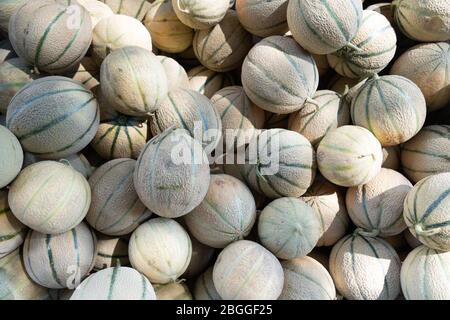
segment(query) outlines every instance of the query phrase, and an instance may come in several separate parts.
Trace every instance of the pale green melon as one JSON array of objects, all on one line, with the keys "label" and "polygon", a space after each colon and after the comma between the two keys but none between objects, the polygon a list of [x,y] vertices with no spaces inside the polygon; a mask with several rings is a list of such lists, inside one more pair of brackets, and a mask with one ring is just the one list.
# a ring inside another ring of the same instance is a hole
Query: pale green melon
[{"label": "pale green melon", "polygon": [[0,190],[0,259],[4,257],[12,252],[16,249],[21,246],[24,241],[27,231],[27,227],[17,220],[11,211],[9,207],[8,200],[8,192],[5,190]]},{"label": "pale green melon", "polygon": [[194,29],[207,29],[219,23],[225,16],[230,6],[229,0],[172,0],[172,4],[176,14],[182,23]]},{"label": "pale green melon", "polygon": [[128,242],[125,238],[119,237],[111,237],[103,235],[99,233],[97,236],[97,253],[95,258],[94,269],[97,271],[111,267],[126,266],[130,264],[128,254]]},{"label": "pale green melon", "polygon": [[14,134],[4,126],[0,125],[0,189],[6,186],[14,180],[19,173],[22,167],[23,161],[23,153],[22,148],[18,140]]}]

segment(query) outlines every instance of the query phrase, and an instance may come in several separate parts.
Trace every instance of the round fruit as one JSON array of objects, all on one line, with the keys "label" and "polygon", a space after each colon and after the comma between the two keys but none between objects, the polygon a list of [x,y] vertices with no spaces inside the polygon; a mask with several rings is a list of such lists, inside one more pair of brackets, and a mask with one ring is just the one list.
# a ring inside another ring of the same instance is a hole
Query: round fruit
[{"label": "round fruit", "polygon": [[182,23],[194,29],[207,29],[219,23],[225,16],[229,7],[229,0],[172,0],[172,4],[176,14]]},{"label": "round fruit", "polygon": [[23,162],[23,152],[20,144],[18,140],[14,134],[5,127],[0,125],[0,189],[8,185],[14,180],[21,170]]}]

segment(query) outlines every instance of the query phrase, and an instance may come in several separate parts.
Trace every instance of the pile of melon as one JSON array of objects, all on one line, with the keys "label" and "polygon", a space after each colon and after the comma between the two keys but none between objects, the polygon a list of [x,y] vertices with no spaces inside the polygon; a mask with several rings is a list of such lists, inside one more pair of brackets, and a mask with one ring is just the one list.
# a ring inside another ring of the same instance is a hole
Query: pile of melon
[{"label": "pile of melon", "polygon": [[350,0],[0,0],[0,299],[143,300],[221,300],[450,299],[450,2],[446,0],[395,0],[391,2]]}]

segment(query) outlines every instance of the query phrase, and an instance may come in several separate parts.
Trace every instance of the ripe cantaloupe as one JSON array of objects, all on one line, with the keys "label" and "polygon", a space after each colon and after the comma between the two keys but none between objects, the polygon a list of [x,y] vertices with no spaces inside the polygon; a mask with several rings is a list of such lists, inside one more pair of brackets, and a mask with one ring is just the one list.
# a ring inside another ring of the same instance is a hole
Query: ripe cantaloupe
[{"label": "ripe cantaloupe", "polygon": [[157,300],[194,300],[190,292],[188,287],[182,283],[178,283],[174,282],[169,284],[159,285],[157,284],[154,286]]},{"label": "ripe cantaloupe", "polygon": [[79,224],[83,220],[87,213],[91,200],[91,191],[88,183],[82,174],[71,168],[68,164],[52,161],[42,161],[31,165],[23,169],[10,188],[8,196],[8,200],[11,210],[16,218],[29,227],[42,233],[51,234],[63,233],[70,230]]},{"label": "ripe cantaloupe", "polygon": [[256,205],[252,194],[246,185],[239,180],[229,175],[221,174],[211,175],[210,185],[207,193],[200,205],[183,218],[190,232],[198,241],[211,247],[218,248],[224,248],[233,241],[241,240],[249,234],[256,220]]},{"label": "ripe cantaloupe", "polygon": [[284,285],[282,293],[278,299],[281,300],[336,300],[336,290],[332,279],[328,271],[317,261],[310,257],[305,257],[298,258],[291,260],[284,261],[281,263],[284,273]]},{"label": "ripe cantaloupe", "polygon": [[18,56],[30,63],[34,65],[37,70],[53,74],[61,74],[73,67],[84,57],[90,45],[92,38],[92,25],[90,16],[87,10],[75,1],[51,0],[39,0],[37,1],[29,1],[15,10],[9,21],[9,38],[14,49]]},{"label": "ripe cantaloupe", "polygon": [[450,7],[447,0],[429,0],[425,1],[421,0],[411,0],[407,1],[401,0],[395,0],[393,3],[395,20],[402,33],[414,40],[425,42],[433,42],[450,40]]},{"label": "ripe cantaloupe", "polygon": [[117,49],[106,57],[101,66],[100,77],[101,91],[109,104],[119,112],[133,116],[142,116],[156,111],[159,104],[166,98],[168,91],[167,77],[163,66],[152,52],[136,46]]},{"label": "ripe cantaloupe", "polygon": [[109,6],[114,13],[129,16],[134,18],[140,21],[145,17],[145,15],[149,9],[151,4],[155,0],[98,0]]},{"label": "ripe cantaloupe", "polygon": [[433,249],[445,251],[450,251],[450,212],[448,209],[450,205],[450,172],[445,172],[426,177],[418,182],[408,194],[405,200],[403,213],[406,224],[413,235],[420,241],[427,246]]},{"label": "ripe cantaloupe", "polygon": [[282,259],[292,259],[305,256],[315,247],[322,234],[321,231],[320,221],[313,208],[300,199],[286,197],[277,199],[267,205],[262,211],[258,218],[258,236],[262,244],[276,256]]},{"label": "ripe cantaloupe", "polygon": [[125,15],[118,15],[114,15],[103,18],[98,22],[93,31],[92,46],[92,55],[97,64],[99,65],[111,51],[129,46],[136,46],[152,51],[152,42],[151,37],[147,29],[140,22],[140,21]]},{"label": "ripe cantaloupe", "polygon": [[86,218],[88,222],[95,230],[108,235],[117,236],[129,234],[135,229],[144,221],[150,217],[151,213],[138,198],[133,182],[133,175],[136,161],[132,159],[122,158],[109,161],[96,169],[89,179],[89,183],[91,187],[92,195],[91,205],[87,214]]},{"label": "ripe cantaloupe", "polygon": [[188,73],[190,88],[191,89],[200,93],[210,98],[218,91],[223,88],[234,85],[235,81],[230,73],[219,73],[211,70],[203,66],[198,66],[188,71]]},{"label": "ripe cantaloupe", "polygon": [[188,234],[179,223],[174,220],[165,218],[154,218],[144,223],[135,230],[130,238],[129,247],[129,258],[132,266],[137,270],[143,273],[152,283],[163,284],[174,282],[183,274],[190,262],[192,251],[192,247],[190,238]]},{"label": "ripe cantaloupe", "polygon": [[356,35],[350,42],[351,46],[347,46],[327,56],[330,66],[338,73],[343,76],[351,78],[359,78],[368,76],[379,72],[385,68],[393,58],[396,50],[397,37],[394,30],[387,19],[380,13],[370,10],[364,10],[361,24]]},{"label": "ripe cantaloupe", "polygon": [[333,245],[345,235],[350,223],[345,203],[345,197],[342,188],[339,187],[329,182],[320,175],[318,175],[315,180],[314,183],[300,199],[313,208],[320,222],[321,232],[321,236],[316,245],[317,247],[322,246],[329,246]]},{"label": "ripe cantaloupe", "polygon": [[298,197],[304,194],[312,184],[315,176],[316,166],[315,152],[310,143],[306,138],[296,132],[283,129],[270,129],[261,133],[252,140],[247,148],[246,160],[248,160],[243,168],[243,175],[248,184],[256,191],[263,194],[272,199],[283,197]]},{"label": "ripe cantaloupe", "polygon": [[[251,140],[256,134],[256,129],[262,129],[265,121],[265,112],[250,100],[241,86],[230,86],[222,89],[215,93],[211,100],[215,108],[220,115],[222,126],[222,137],[226,145],[226,151],[233,148],[233,144],[237,149],[241,148]],[[232,136],[227,138],[227,133]]]},{"label": "ripe cantaloupe", "polygon": [[400,167],[400,152],[401,150],[399,146],[392,146],[388,147],[384,147],[382,150],[383,152],[383,162],[382,167],[394,170],[399,171]]},{"label": "ripe cantaloupe", "polygon": [[378,174],[366,184],[349,188],[346,194],[346,204],[349,216],[356,226],[367,232],[373,236],[378,236],[385,237],[400,234],[406,227],[403,217],[403,204],[406,197],[413,185],[400,173],[390,169],[382,168]]},{"label": "ripe cantaloupe", "polygon": [[92,274],[81,283],[76,289],[70,299],[71,300],[156,300],[156,296],[152,285],[146,277],[132,268],[126,267],[111,267]]},{"label": "ripe cantaloupe", "polygon": [[348,187],[361,185],[366,183],[378,174],[381,168],[383,157],[382,149],[380,143],[372,133],[364,128],[356,126],[343,126],[329,132],[322,140],[317,149],[317,157],[318,167],[322,175],[331,182],[338,185]]},{"label": "ripe cantaloupe", "polygon": [[193,46],[194,52],[201,64],[214,71],[223,72],[229,71],[239,67],[250,49],[252,45],[252,36],[241,26],[234,10],[229,10],[222,21],[218,24],[208,29],[196,31],[193,41]]},{"label": "ripe cantaloupe", "polygon": [[289,130],[295,131],[301,134],[310,141],[312,145],[317,145],[326,134],[329,131],[341,126],[350,124],[350,109],[348,104],[343,96],[335,92],[327,90],[319,90],[313,95],[312,100],[308,100],[300,110],[293,113],[289,116]]},{"label": "ripe cantaloupe", "polygon": [[195,282],[194,287],[193,294],[196,300],[222,300],[216,289],[214,285],[213,278],[213,267],[209,267],[204,273],[199,276]]},{"label": "ripe cantaloupe", "polygon": [[99,68],[91,57],[84,57],[81,61],[76,71],[67,74],[68,77],[81,83],[86,89],[91,90],[99,85],[99,81],[96,79],[99,79]]},{"label": "ripe cantaloupe", "polygon": [[330,272],[337,290],[348,300],[395,300],[400,292],[400,272],[401,264],[399,256],[391,246],[385,241],[379,238],[373,237],[367,237],[354,233],[343,238],[334,246],[330,255]]},{"label": "ripe cantaloupe", "polygon": [[274,35],[282,35],[286,33],[289,28],[287,24],[287,12],[288,0],[263,1],[257,0],[236,0],[236,10],[240,23],[246,30],[255,35],[263,38]]},{"label": "ripe cantaloupe", "polygon": [[318,86],[319,75],[317,67],[312,55],[303,49],[292,39],[288,37],[278,36],[272,36],[264,39],[257,43],[249,52],[242,65],[242,83],[245,91],[249,98],[257,105],[265,110],[275,113],[287,114],[299,110],[307,99],[313,96]]},{"label": "ripe cantaloupe", "polygon": [[27,2],[29,2],[26,0],[2,0],[0,3],[0,35],[5,35],[7,38],[9,23],[9,21],[14,11]]},{"label": "ripe cantaloupe", "polygon": [[6,40],[0,40],[0,63],[1,63],[9,59],[17,57],[17,55],[14,51],[9,40],[5,39]]},{"label": "ripe cantaloupe", "polygon": [[0,300],[45,300],[49,298],[49,293],[48,289],[41,286],[34,282],[28,275],[25,269],[20,249],[19,248],[0,259]]},{"label": "ripe cantaloupe", "polygon": [[172,0],[172,4],[176,14],[182,23],[194,29],[201,29],[199,30],[207,29],[219,23],[225,16],[230,6],[229,0]]},{"label": "ripe cantaloupe", "polygon": [[23,161],[23,152],[20,144],[18,140],[11,131],[10,131],[5,127],[0,125],[0,189],[6,186],[14,180],[19,173],[22,167]]},{"label": "ripe cantaloupe", "polygon": [[58,159],[81,151],[94,138],[99,122],[99,112],[97,102],[91,91],[87,90],[78,82],[64,77],[52,76],[35,80],[23,87],[10,102],[7,113],[7,126],[18,138],[24,150],[35,154],[44,159]]},{"label": "ripe cantaloupe", "polygon": [[310,52],[317,54],[328,54],[336,51],[349,44],[356,34],[362,23],[362,5],[360,0],[326,0],[322,1],[310,0],[293,0],[289,2],[287,10],[287,19],[289,28],[292,33],[295,40],[304,48]]},{"label": "ripe cantaloupe", "polygon": [[171,0],[159,0],[152,3],[145,17],[144,24],[150,33],[154,45],[159,49],[169,53],[177,53],[182,52],[191,46],[194,35],[194,30],[182,23],[177,17],[173,8]]},{"label": "ripe cantaloupe", "polygon": [[97,251],[95,234],[86,223],[83,222],[74,228],[64,233],[53,235],[45,234],[35,231],[29,232],[25,241],[23,251],[23,257],[26,270],[29,276],[37,283],[45,287],[56,289],[64,288],[75,289],[94,266],[94,261]]},{"label": "ripe cantaloupe", "polygon": [[96,0],[77,0],[79,4],[85,8],[88,12],[91,18],[92,26],[93,29],[99,21],[103,18],[108,17],[114,15],[114,13],[110,7],[104,3],[100,1]]},{"label": "ripe cantaloupe", "polygon": [[163,56],[157,56],[158,59],[163,66],[165,71],[168,83],[168,90],[171,91],[178,87],[187,89],[190,88],[189,79],[187,74],[184,68],[175,60],[169,57]]},{"label": "ripe cantaloupe", "polygon": [[401,147],[401,162],[402,168],[407,175],[413,182],[417,182],[426,177],[438,173],[450,171],[450,126],[446,125],[433,125],[424,127],[419,133]]},{"label": "ripe cantaloupe", "polygon": [[390,71],[391,74],[403,76],[414,82],[421,90],[426,100],[428,110],[433,111],[445,107],[450,101],[450,79],[448,75],[450,72],[450,44],[442,42],[437,43],[420,44],[413,47],[404,52],[395,62]]},{"label": "ripe cantaloupe", "polygon": [[23,242],[25,238],[27,231],[27,227],[17,220],[10,210],[8,202],[8,192],[5,190],[0,190],[0,259],[4,257],[12,252],[20,246]]},{"label": "ripe cantaloupe", "polygon": [[157,110],[150,116],[149,123],[151,131],[154,136],[171,127],[181,128],[187,130],[191,136],[199,141],[208,154],[215,149],[220,140],[222,132],[222,126],[220,116],[209,99],[201,94],[190,89],[178,88],[168,93],[167,98],[159,102]]},{"label": "ripe cantaloupe", "polygon": [[205,270],[211,263],[216,250],[213,248],[205,245],[198,241],[195,237],[191,236],[192,249],[192,253],[190,262],[187,268],[181,277],[182,279],[186,278],[189,279],[193,278],[197,276]]},{"label": "ripe cantaloupe", "polygon": [[94,270],[98,271],[109,267],[126,266],[130,264],[128,254],[128,240],[122,237],[111,237],[103,235],[99,233],[97,236],[97,252],[94,265]]},{"label": "ripe cantaloupe", "polygon": [[219,255],[214,265],[213,274],[213,282],[217,291],[222,298],[228,300],[276,300],[279,296],[283,288],[284,277],[281,265],[274,255],[258,243],[246,240],[240,240],[229,245]]},{"label": "ripe cantaloupe", "polygon": [[422,245],[410,252],[402,265],[401,274],[401,283],[403,294],[407,300],[450,300],[450,281],[448,276],[450,272],[450,252],[444,252],[432,249]]}]

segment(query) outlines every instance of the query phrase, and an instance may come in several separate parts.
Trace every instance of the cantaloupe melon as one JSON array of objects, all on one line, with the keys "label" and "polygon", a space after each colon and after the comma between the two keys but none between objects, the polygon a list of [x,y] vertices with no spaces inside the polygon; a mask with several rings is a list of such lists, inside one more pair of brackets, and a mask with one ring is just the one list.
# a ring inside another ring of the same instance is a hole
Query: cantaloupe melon
[{"label": "cantaloupe melon", "polygon": [[129,46],[136,46],[152,51],[152,42],[151,37],[147,29],[137,20],[129,16],[116,14],[102,19],[98,22],[93,31],[92,46],[93,46],[92,55],[97,64],[99,65],[111,51]]},{"label": "cantaloupe melon", "polygon": [[429,0],[425,1],[421,0],[411,0],[407,1],[401,0],[395,0],[393,3],[395,20],[398,26],[405,35],[414,40],[425,42],[433,42],[450,40],[450,7],[447,0]]},{"label": "cantaloupe melon", "polygon": [[132,266],[137,270],[143,273],[152,283],[159,284],[164,284],[174,282],[183,274],[190,262],[192,251],[192,247],[190,238],[188,234],[179,223],[174,220],[165,218],[155,218],[144,223],[135,230],[130,238],[129,249],[129,258]]},{"label": "cantaloupe melon", "polygon": [[107,268],[111,267],[126,266],[130,264],[128,254],[128,240],[122,237],[111,237],[103,235],[99,233],[97,236],[97,254],[95,258],[94,270],[98,271]]},{"label": "cantaloupe melon", "polygon": [[178,87],[187,89],[190,88],[189,79],[187,74],[184,68],[175,60],[169,57],[163,56],[157,56],[160,62],[163,66],[167,77],[168,85],[168,90],[171,91]]},{"label": "cantaloupe melon", "polygon": [[4,257],[12,252],[20,246],[24,241],[27,231],[27,227],[17,220],[10,210],[8,202],[8,192],[5,190],[0,190],[0,259]]},{"label": "cantaloupe melon", "polygon": [[229,175],[221,174],[211,175],[210,185],[207,194],[200,204],[184,218],[190,233],[199,241],[211,247],[218,248],[223,248],[232,242],[244,239],[250,232],[256,220],[256,205],[252,194],[246,185],[239,180]]},{"label": "cantaloupe melon", "polygon": [[230,73],[219,73],[211,70],[203,66],[198,66],[188,71],[189,82],[190,84],[190,89],[198,92],[210,98],[218,91],[223,88],[234,85],[235,81]]},{"label": "cantaloupe melon", "polygon": [[[230,86],[222,89],[215,93],[211,100],[215,108],[220,115],[222,124],[222,137],[226,146],[226,151],[242,148],[246,144],[256,135],[256,129],[262,129],[265,121],[265,112],[251,101],[247,96],[241,86]],[[227,132],[231,136],[227,137]]]},{"label": "cantaloupe melon", "polygon": [[426,177],[418,182],[410,191],[405,199],[403,215],[406,223],[412,234],[420,241],[427,246],[433,249],[445,251],[450,251],[450,212],[448,209],[450,205],[450,172],[445,172]]},{"label": "cantaloupe melon", "polygon": [[97,251],[95,234],[86,223],[83,222],[74,228],[64,233],[53,235],[45,234],[35,231],[29,232],[25,241],[23,251],[23,257],[26,270],[29,276],[37,283],[44,287],[56,289],[64,288],[75,289],[86,276],[93,267]]},{"label": "cantaloupe melon", "polygon": [[327,56],[330,66],[338,73],[343,76],[351,78],[358,78],[367,76],[378,73],[386,67],[393,58],[396,50],[396,46],[397,38],[394,30],[388,20],[380,13],[370,10],[364,10],[361,24],[356,35],[347,46]]},{"label": "cantaloupe melon", "polygon": [[400,150],[401,150],[399,146],[392,146],[388,147],[385,147],[382,149],[383,153],[383,162],[382,167],[394,170],[399,171],[400,167]]},{"label": "cantaloupe melon", "polygon": [[72,229],[80,223],[86,215],[91,201],[91,191],[88,183],[82,175],[67,164],[53,161],[42,161],[24,168],[9,189],[8,200],[11,210],[16,218],[26,225],[33,229],[42,233],[51,234],[63,233]]},{"label": "cantaloupe melon", "polygon": [[14,180],[19,173],[22,167],[23,161],[23,152],[20,144],[18,140],[11,131],[10,131],[5,127],[0,125],[0,189],[6,186]]},{"label": "cantaloupe melon", "polygon": [[190,293],[189,288],[185,284],[173,282],[168,284],[160,285],[154,285],[157,300],[193,300],[192,294]]},{"label": "cantaloupe melon", "polygon": [[421,90],[425,97],[427,104],[428,111],[433,111],[445,107],[450,101],[450,79],[448,75],[450,72],[450,44],[442,42],[437,43],[420,44],[413,47],[402,54],[395,62],[390,71],[391,74],[403,76],[414,82]]},{"label": "cantaloupe melon", "polygon": [[349,215],[354,224],[373,236],[379,236],[383,237],[396,235],[401,233],[407,228],[403,219],[403,204],[406,197],[413,185],[400,173],[390,169],[382,168],[378,174],[366,184],[349,188],[346,194],[346,204]]},{"label": "cantaloupe melon", "polygon": [[53,74],[61,74],[73,67],[83,58],[87,51],[92,39],[92,25],[90,16],[87,10],[75,1],[51,0],[39,0],[35,1],[29,1],[15,10],[9,21],[9,38],[15,51],[21,58],[34,65],[37,70]]},{"label": "cantaloupe melon", "polygon": [[366,183],[376,176],[380,171],[383,159],[382,149],[380,143],[370,131],[364,128],[356,126],[343,126],[329,132],[321,141],[317,149],[317,161],[320,172],[326,179],[335,184],[342,186],[348,187],[361,185]]},{"label": "cantaloupe melon", "polygon": [[310,143],[306,138],[296,132],[283,129],[272,129],[264,131],[252,140],[247,148],[246,160],[248,160],[243,168],[243,174],[248,184],[255,190],[265,195],[270,198],[291,197],[298,197],[304,194],[312,184],[315,176],[316,166],[315,152]]},{"label": "cantaloupe melon", "polygon": [[0,3],[0,35],[7,35],[8,33],[9,21],[14,11],[27,2],[29,1],[25,0],[2,0]]},{"label": "cantaloupe melon", "polygon": [[403,294],[407,300],[450,300],[450,281],[448,276],[450,272],[450,252],[444,252],[432,249],[422,245],[409,253],[402,265],[401,274],[401,283]]},{"label": "cantaloupe melon", "polygon": [[284,273],[284,285],[283,290],[278,300],[336,300],[336,290],[332,278],[326,269],[317,261],[310,257],[302,257],[291,260],[284,261],[281,263]]},{"label": "cantaloupe melon", "polygon": [[134,46],[117,49],[106,57],[101,66],[100,77],[101,91],[109,104],[118,111],[125,114],[135,116],[142,116],[156,111],[159,104],[166,98],[168,91],[167,77],[163,66],[152,52],[139,47]]},{"label": "cantaloupe melon", "polygon": [[132,159],[122,158],[109,161],[96,169],[89,179],[92,195],[91,205],[87,214],[86,218],[88,222],[93,228],[102,233],[109,235],[117,236],[129,234],[135,229],[144,221],[150,217],[151,213],[138,198],[133,182],[133,175],[136,161]]},{"label": "cantaloupe melon", "polygon": [[319,75],[317,67],[312,55],[303,49],[292,39],[288,37],[276,36],[272,36],[264,39],[257,43],[249,52],[242,65],[242,83],[245,91],[248,96],[255,104],[264,109],[271,112],[284,114],[291,113],[300,109],[308,98],[313,96],[318,86]]},{"label": "cantaloupe melon", "polygon": [[0,259],[0,300],[45,300],[49,298],[49,293],[48,289],[41,286],[34,282],[28,275],[25,269],[20,250],[19,248]]},{"label": "cantaloupe melon", "polygon": [[214,265],[213,274],[213,282],[217,291],[222,298],[228,300],[274,300],[278,298],[283,288],[284,277],[282,268],[280,263],[275,256],[262,246],[254,242],[246,240],[240,240],[229,245],[221,252]]},{"label": "cantaloupe melon", "polygon": [[213,278],[213,267],[209,267],[202,275],[200,275],[197,279],[194,286],[193,294],[196,300],[222,300],[216,289],[214,285]]},{"label": "cantaloupe melon", "polygon": [[17,57],[17,55],[14,51],[9,40],[5,39],[6,40],[0,40],[0,63],[1,63],[9,59]]},{"label": "cantaloupe melon", "polygon": [[286,197],[277,199],[267,205],[262,211],[258,219],[258,236],[262,244],[276,256],[282,259],[292,259],[305,256],[315,247],[322,234],[321,231],[320,221],[313,208],[300,199]]},{"label": "cantaloupe melon", "polygon": [[156,296],[152,285],[146,277],[134,269],[127,267],[111,267],[92,274],[81,283],[76,289],[70,299],[71,300],[156,300]]},{"label": "cantaloupe melon", "polygon": [[334,246],[330,256],[330,272],[337,290],[348,300],[395,300],[400,292],[400,272],[401,264],[399,256],[391,246],[385,241],[379,238],[367,237],[354,233],[343,238]]},{"label": "cantaloupe melon", "polygon": [[425,126],[419,133],[401,147],[401,162],[402,168],[408,176],[414,183],[426,177],[438,173],[450,171],[450,126],[442,125]]},{"label": "cantaloupe melon", "polygon": [[194,30],[182,23],[178,18],[173,8],[171,0],[158,0],[152,3],[145,17],[144,23],[151,35],[154,46],[161,50],[171,53],[175,53],[182,52],[191,46],[194,35]]},{"label": "cantaloupe melon", "polygon": [[[81,153],[77,153],[72,155],[67,156],[59,160],[60,162],[67,163],[74,169],[83,175],[85,178],[89,178],[93,171],[93,168],[85,156]],[[43,160],[36,156],[30,153],[26,152],[24,154],[24,159],[23,168]]]},{"label": "cantaloupe melon", "polygon": [[141,21],[145,16],[150,7],[150,4],[155,0],[98,0],[106,4],[111,8],[114,13],[129,16]]},{"label": "cantaloupe melon", "polygon": [[349,44],[356,34],[362,23],[362,5],[360,0],[326,0],[322,1],[310,0],[294,0],[289,2],[287,10],[287,20],[289,28],[295,40],[304,48],[310,52],[317,54],[328,54],[336,51]]},{"label": "cantaloupe melon", "polygon": [[332,91],[326,90],[319,90],[314,95],[311,100],[308,100],[300,110],[291,114],[289,118],[289,129],[297,132],[301,134],[306,138],[314,145],[318,144],[320,141],[329,131],[341,126],[350,124],[350,109],[348,104],[342,95]]},{"label": "cantaloupe melon", "polygon": [[213,27],[203,30],[197,30],[192,43],[195,55],[202,64],[213,71],[224,72],[232,70],[240,66],[252,45],[252,36],[241,26],[234,10],[229,10],[222,21]]},{"label": "cantaloupe melon", "polygon": [[110,7],[104,3],[100,1],[96,0],[77,0],[79,4],[85,8],[88,12],[91,18],[92,26],[93,29],[99,21],[103,18],[108,17],[114,15],[114,13]]},{"label": "cantaloupe melon", "polygon": [[84,57],[81,61],[76,71],[68,73],[66,76],[81,83],[86,89],[91,90],[99,85],[99,68],[95,62],[91,57]]},{"label": "cantaloupe melon", "polygon": [[220,140],[222,132],[222,126],[220,116],[218,112],[214,107],[210,100],[201,94],[190,89],[178,88],[168,93],[167,98],[159,102],[157,110],[150,116],[149,123],[151,131],[154,136],[171,127],[181,128],[187,130],[191,136],[199,141],[208,154],[215,149]]},{"label": "cantaloupe melon", "polygon": [[345,203],[345,196],[341,188],[329,182],[320,175],[318,175],[315,180],[314,183],[300,199],[313,208],[320,222],[321,236],[316,245],[317,247],[322,246],[329,246],[333,245],[345,235],[350,223]]},{"label": "cantaloupe melon", "polygon": [[230,6],[230,0],[172,0],[172,4],[176,14],[182,23],[194,29],[207,29],[219,23],[225,16]]},{"label": "cantaloupe melon", "polygon": [[192,249],[192,253],[190,262],[187,268],[181,277],[183,279],[185,278],[190,279],[195,277],[202,273],[211,263],[213,258],[216,251],[214,248],[205,245],[198,241],[195,237],[191,236]]},{"label": "cantaloupe melon", "polygon": [[99,122],[99,112],[97,102],[91,91],[87,90],[78,82],[64,77],[52,76],[35,80],[22,88],[11,101],[7,113],[7,126],[18,138],[24,150],[35,154],[42,158],[49,159],[58,159],[78,152],[88,145],[95,135]]},{"label": "cantaloupe melon", "polygon": [[236,10],[240,23],[246,30],[255,35],[263,38],[274,35],[283,35],[288,31],[287,18],[287,12],[288,0],[263,1],[257,0],[236,0]]}]

